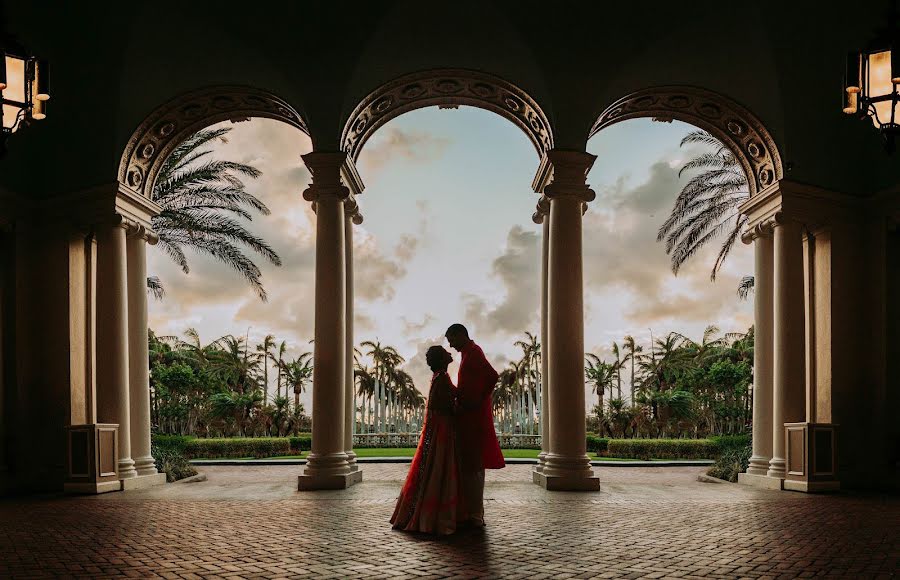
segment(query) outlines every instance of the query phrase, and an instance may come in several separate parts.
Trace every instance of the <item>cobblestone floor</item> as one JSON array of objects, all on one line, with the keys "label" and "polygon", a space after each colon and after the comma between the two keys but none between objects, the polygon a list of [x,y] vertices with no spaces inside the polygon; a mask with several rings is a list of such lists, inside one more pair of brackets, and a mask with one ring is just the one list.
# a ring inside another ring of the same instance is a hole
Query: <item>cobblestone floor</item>
[{"label": "cobblestone floor", "polygon": [[811,577],[900,578],[900,498],[857,494],[819,496],[696,482],[703,468],[597,468],[603,488],[595,493],[549,493],[530,483],[530,466],[517,465],[489,474],[485,495],[487,528],[438,540],[391,531],[388,520],[408,465],[364,464],[364,483],[344,492],[296,492],[298,466],[246,467],[203,467],[209,481],[93,497],[43,497],[0,501],[0,577],[155,577],[174,578],[349,577],[670,578],[777,578]]}]

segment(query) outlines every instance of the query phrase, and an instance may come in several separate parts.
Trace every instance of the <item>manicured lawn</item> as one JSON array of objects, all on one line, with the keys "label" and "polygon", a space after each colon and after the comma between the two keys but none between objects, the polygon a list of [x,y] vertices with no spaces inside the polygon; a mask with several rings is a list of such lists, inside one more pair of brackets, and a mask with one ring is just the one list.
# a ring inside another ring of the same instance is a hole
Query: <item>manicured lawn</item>
[{"label": "manicured lawn", "polygon": [[[415,453],[415,448],[356,448],[354,450],[358,457],[413,457]],[[503,449],[502,452],[505,458],[523,458],[536,459],[541,451],[536,449]],[[639,461],[636,459],[609,457],[598,456],[595,452],[588,454],[592,460],[598,460],[616,462],[622,462]],[[294,455],[279,456],[267,457],[266,460],[271,460],[306,459],[308,451],[303,453]],[[256,458],[250,457],[242,457],[238,458],[228,458],[235,460],[250,460]],[[668,461],[664,459],[652,459],[649,461]],[[216,459],[214,458],[195,458],[199,460]]]},{"label": "manicured lawn", "polygon": [[413,457],[415,453],[416,448],[354,448],[354,451],[358,457]]}]

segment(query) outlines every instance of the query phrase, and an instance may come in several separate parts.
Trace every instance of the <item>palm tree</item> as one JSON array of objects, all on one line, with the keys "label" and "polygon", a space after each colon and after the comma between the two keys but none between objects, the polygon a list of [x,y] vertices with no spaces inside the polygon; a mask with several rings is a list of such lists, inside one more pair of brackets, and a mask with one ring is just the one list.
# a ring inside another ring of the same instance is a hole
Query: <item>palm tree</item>
[{"label": "palm tree", "polygon": [[635,365],[638,352],[639,354],[643,350],[641,346],[636,345],[635,341],[633,336],[629,335],[624,338],[623,346],[628,352],[625,360],[630,360],[631,364],[630,390],[631,404],[634,405],[635,399]]},{"label": "palm tree", "polygon": [[273,354],[268,355],[271,361],[275,366],[277,370],[276,385],[277,396],[281,397],[282,377],[284,365],[284,358],[287,348],[286,341],[282,341],[278,346],[277,357]]},{"label": "palm tree", "polygon": [[709,149],[685,163],[679,172],[679,177],[686,172],[697,172],[683,187],[676,200],[670,215],[658,231],[657,241],[666,241],[666,253],[671,256],[672,271],[676,274],[687,261],[709,242],[724,235],[724,239],[711,272],[711,279],[714,280],[725,259],[739,237],[747,219],[738,209],[741,203],[749,198],[749,190],[746,176],[738,160],[726,146],[706,131],[697,130],[690,133],[682,139],[681,146],[700,143]]},{"label": "palm tree", "polygon": [[596,355],[592,353],[586,353],[585,377],[589,384],[591,384],[593,392],[598,395],[598,409],[602,412],[604,408],[604,393],[608,387],[612,396],[613,379],[615,370],[614,369],[615,365],[605,362]]},{"label": "palm tree", "polygon": [[617,388],[617,398],[621,399],[622,395],[621,390],[621,370],[624,366],[625,360],[621,358],[619,346],[615,340],[612,344],[612,352],[615,357],[615,361],[612,365],[615,373]]},{"label": "palm tree", "polygon": [[522,385],[527,401],[525,405],[526,419],[525,423],[529,433],[533,433],[534,423],[534,404],[538,397],[538,389],[540,373],[540,345],[536,335],[526,331],[525,335],[526,339],[516,341],[513,345],[522,349],[523,353],[520,363],[520,372],[524,379]]},{"label": "palm tree", "polygon": [[153,187],[153,198],[163,209],[152,221],[153,229],[159,234],[159,246],[188,274],[190,270],[185,252],[186,248],[211,256],[227,265],[243,276],[262,300],[266,301],[267,295],[260,280],[261,270],[242,250],[243,245],[273,264],[281,266],[281,259],[265,240],[246,229],[236,218],[251,220],[254,212],[267,216],[270,212],[266,205],[246,190],[242,177],[257,179],[262,173],[250,165],[233,162],[208,159],[213,150],[205,147],[217,139],[224,142],[231,127],[201,130],[181,143],[166,160]]},{"label": "palm tree", "polygon": [[216,341],[219,350],[214,351],[210,363],[210,368],[214,375],[222,379],[232,389],[241,394],[250,393],[259,388],[259,374],[261,359],[260,355],[249,353],[245,338],[228,335]]},{"label": "palm tree", "polygon": [[293,389],[294,397],[294,407],[295,411],[300,408],[299,396],[305,391],[305,386],[312,376],[313,372],[312,360],[313,354],[305,351],[292,361],[286,364],[284,369],[286,385],[290,385]]},{"label": "palm tree", "polygon": [[268,403],[268,364],[271,357],[271,351],[275,344],[275,339],[273,335],[269,334],[265,336],[262,344],[256,346],[257,351],[261,353],[262,357],[261,362],[263,366],[263,386],[264,402]]},{"label": "palm tree", "polygon": [[749,298],[750,294],[754,293],[755,285],[755,276],[743,276],[739,283],[737,292],[738,296],[741,300],[745,300]]}]

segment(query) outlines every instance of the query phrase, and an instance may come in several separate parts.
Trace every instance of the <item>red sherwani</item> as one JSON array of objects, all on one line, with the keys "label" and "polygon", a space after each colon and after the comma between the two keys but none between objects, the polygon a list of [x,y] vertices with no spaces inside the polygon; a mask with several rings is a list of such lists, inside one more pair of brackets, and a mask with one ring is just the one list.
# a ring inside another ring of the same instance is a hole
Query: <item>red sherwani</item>
[{"label": "red sherwani", "polygon": [[474,471],[503,468],[505,463],[495,434],[491,394],[498,380],[498,374],[487,360],[481,348],[471,340],[462,350],[457,385],[459,401],[458,422],[459,449],[461,468],[465,471]]}]

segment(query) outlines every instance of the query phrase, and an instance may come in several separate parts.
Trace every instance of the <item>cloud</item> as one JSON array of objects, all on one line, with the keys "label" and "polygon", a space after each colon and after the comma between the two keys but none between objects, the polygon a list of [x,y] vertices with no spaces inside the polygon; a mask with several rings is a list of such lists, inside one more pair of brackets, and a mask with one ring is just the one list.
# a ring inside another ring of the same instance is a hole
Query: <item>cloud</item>
[{"label": "cloud", "polygon": [[385,300],[391,300],[395,294],[394,284],[407,275],[406,264],[414,257],[417,244],[411,236],[404,236],[393,252],[396,259],[390,257],[382,253],[374,236],[362,232],[363,235],[355,236],[354,241],[354,274],[355,296],[366,301]]},{"label": "cloud", "polygon": [[[415,386],[424,394],[427,395],[430,387],[431,378],[433,374],[427,364],[425,355],[429,347],[436,345],[443,345],[444,341],[444,337],[440,335],[436,337],[418,340],[414,345],[415,352],[402,367],[413,378]],[[455,378],[458,367],[458,353],[451,351],[454,355],[454,361],[450,368],[450,376]]]},{"label": "cloud", "polygon": [[403,331],[405,335],[410,336],[420,334],[431,324],[437,320],[433,315],[426,313],[423,318],[422,322],[410,322],[405,316],[400,318],[403,324]]},{"label": "cloud", "polygon": [[427,132],[418,130],[407,130],[391,127],[385,127],[376,132],[363,149],[360,158],[360,163],[366,173],[377,173],[390,161],[396,158],[416,164],[421,164],[435,161],[442,155],[450,143],[449,139],[432,135]]},{"label": "cloud", "polygon": [[629,188],[627,177],[620,177],[613,185],[598,192],[598,196],[584,219],[584,264],[586,292],[605,297],[599,301],[600,307],[608,307],[608,300],[615,299],[622,303],[622,313],[629,324],[642,328],[656,324],[708,323],[735,308],[737,299],[735,293],[740,276],[751,270],[752,260],[738,243],[715,284],[709,282],[709,273],[719,244],[714,241],[691,260],[676,278],[671,272],[670,260],[662,243],[656,242],[656,232],[670,211],[674,196],[684,185],[671,163],[660,161],[652,165],[647,181]]},{"label": "cloud", "polygon": [[508,232],[505,250],[492,263],[492,276],[499,280],[505,292],[505,296],[500,303],[493,306],[480,296],[468,294],[463,296],[466,319],[480,335],[494,336],[507,333],[516,335],[537,325],[540,301],[540,262],[541,242],[539,233],[527,231],[520,225],[516,225]]}]

